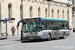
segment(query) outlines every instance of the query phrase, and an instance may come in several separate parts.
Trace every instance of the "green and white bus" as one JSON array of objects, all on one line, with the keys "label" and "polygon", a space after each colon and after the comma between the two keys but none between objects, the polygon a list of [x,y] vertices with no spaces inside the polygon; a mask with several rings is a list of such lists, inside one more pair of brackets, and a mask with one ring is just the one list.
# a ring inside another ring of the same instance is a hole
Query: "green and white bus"
[{"label": "green and white bus", "polygon": [[41,17],[36,17],[34,18],[26,18],[18,22],[18,27],[19,25],[19,23],[22,22],[22,26],[21,37],[22,41],[26,40],[39,39],[46,39],[50,40],[52,38],[59,38],[57,37],[61,38],[65,38],[65,37],[70,35],[69,24],[68,25],[68,20],[60,19],[49,18]]}]

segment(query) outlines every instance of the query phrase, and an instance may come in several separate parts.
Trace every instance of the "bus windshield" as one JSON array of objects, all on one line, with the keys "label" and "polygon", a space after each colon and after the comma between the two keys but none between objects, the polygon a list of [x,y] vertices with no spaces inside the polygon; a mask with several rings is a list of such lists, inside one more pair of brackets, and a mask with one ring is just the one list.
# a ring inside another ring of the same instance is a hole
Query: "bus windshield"
[{"label": "bus windshield", "polygon": [[23,21],[23,32],[28,32],[37,31],[41,30],[38,25],[39,25],[40,21],[39,23],[38,19],[27,19]]}]

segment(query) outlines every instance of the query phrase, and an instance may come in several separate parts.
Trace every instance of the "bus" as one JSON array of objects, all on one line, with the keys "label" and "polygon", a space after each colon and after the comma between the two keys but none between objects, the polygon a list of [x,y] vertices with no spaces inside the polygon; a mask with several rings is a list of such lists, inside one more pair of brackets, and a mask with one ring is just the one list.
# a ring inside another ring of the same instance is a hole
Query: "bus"
[{"label": "bus", "polygon": [[27,18],[23,19],[18,22],[17,26],[19,26],[20,21],[22,24],[21,37],[22,42],[26,40],[30,40],[39,39],[44,39],[51,40],[51,38],[61,38],[66,39],[64,38],[70,35],[69,24],[68,20],[62,19],[49,18],[41,17],[36,17],[34,18]]}]

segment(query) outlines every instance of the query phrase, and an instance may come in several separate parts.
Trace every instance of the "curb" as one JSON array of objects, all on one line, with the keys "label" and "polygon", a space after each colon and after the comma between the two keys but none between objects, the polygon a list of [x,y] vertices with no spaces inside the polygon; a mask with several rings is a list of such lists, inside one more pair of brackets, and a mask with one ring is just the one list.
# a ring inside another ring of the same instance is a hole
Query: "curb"
[{"label": "curb", "polygon": [[0,44],[0,46],[7,45],[11,44],[20,43],[20,41],[18,42],[14,41],[16,42],[12,42],[4,43]]}]

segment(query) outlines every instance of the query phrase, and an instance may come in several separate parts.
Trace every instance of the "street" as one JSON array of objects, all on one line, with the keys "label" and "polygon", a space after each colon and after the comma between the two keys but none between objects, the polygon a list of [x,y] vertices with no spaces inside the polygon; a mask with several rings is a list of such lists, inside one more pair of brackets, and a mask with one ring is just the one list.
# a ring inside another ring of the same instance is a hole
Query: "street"
[{"label": "street", "polygon": [[[0,0],[0,50],[75,50],[75,0]],[[61,38],[58,38],[59,36]],[[39,40],[37,40],[37,39],[41,39]],[[57,38],[55,38],[56,36]],[[35,39],[36,39],[35,41],[34,39]],[[52,39],[53,38],[55,39]]]},{"label": "street", "polygon": [[[45,40],[41,41],[31,41],[23,43],[21,43],[20,38],[20,36],[16,37],[12,38],[14,37],[10,38],[9,38],[5,40],[0,40],[0,46],[0,50],[75,50],[75,33],[70,33],[72,34],[68,37],[65,38],[67,39],[53,39],[50,41]],[[4,43],[2,42],[1,41],[4,41]],[[8,43],[5,43],[6,42]]]}]

